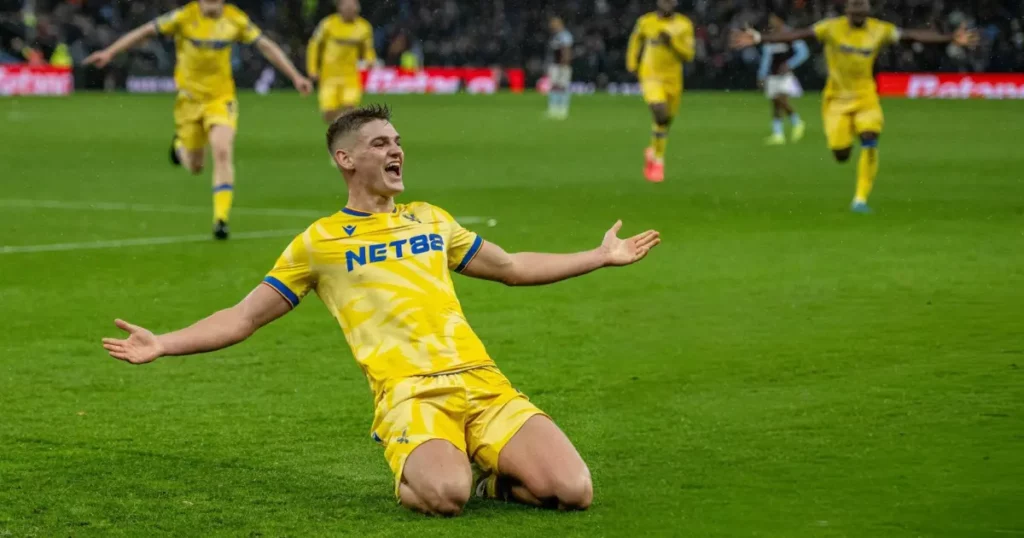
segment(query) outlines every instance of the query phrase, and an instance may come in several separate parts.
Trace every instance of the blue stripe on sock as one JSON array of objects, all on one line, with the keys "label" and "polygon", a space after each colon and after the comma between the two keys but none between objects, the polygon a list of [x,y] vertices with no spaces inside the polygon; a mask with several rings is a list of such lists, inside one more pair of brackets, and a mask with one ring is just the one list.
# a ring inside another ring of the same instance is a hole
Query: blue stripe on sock
[{"label": "blue stripe on sock", "polygon": [[878,146],[878,140],[877,138],[875,139],[864,141],[862,141],[861,146],[863,148],[877,148]]},{"label": "blue stripe on sock", "polygon": [[228,191],[232,191],[233,189],[233,185],[225,184],[223,185],[219,185],[213,188],[213,192]]}]

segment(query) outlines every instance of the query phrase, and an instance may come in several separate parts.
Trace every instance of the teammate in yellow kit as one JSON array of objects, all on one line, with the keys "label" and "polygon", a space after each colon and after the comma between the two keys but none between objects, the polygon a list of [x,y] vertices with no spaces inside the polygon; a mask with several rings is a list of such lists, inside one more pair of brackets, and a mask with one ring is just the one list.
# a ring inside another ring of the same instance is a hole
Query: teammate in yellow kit
[{"label": "teammate in yellow kit", "polygon": [[869,17],[870,7],[868,0],[847,0],[845,16],[820,21],[812,27],[763,35],[753,30],[735,31],[731,38],[733,48],[741,48],[762,43],[787,42],[815,38],[823,44],[829,71],[829,77],[823,94],[822,113],[828,144],[838,162],[845,162],[850,158],[855,135],[860,140],[861,150],[858,166],[856,192],[850,208],[855,212],[870,213],[867,201],[878,171],[878,144],[883,125],[883,115],[873,75],[873,65],[881,47],[901,41],[912,41],[924,43],[955,43],[962,46],[973,46],[977,41],[977,34],[966,30],[962,25],[954,34],[943,34],[930,30],[899,29],[893,24]]},{"label": "teammate in yellow kit", "polygon": [[189,3],[131,31],[106,48],[89,56],[85,62],[103,68],[118,54],[155,35],[174,36],[176,52],[175,80],[178,90],[174,109],[175,133],[170,152],[172,162],[196,174],[202,171],[205,160],[205,148],[209,142],[213,156],[214,237],[227,240],[229,233],[228,224],[233,198],[234,182],[233,148],[238,115],[238,106],[230,59],[232,43],[254,44],[267,59],[290,78],[297,89],[305,95],[311,90],[311,83],[298,71],[276,43],[265,37],[240,9],[221,0],[197,0]]},{"label": "teammate in yellow kit", "polygon": [[307,47],[307,72],[312,79],[319,80],[319,106],[325,122],[330,123],[343,112],[359,105],[363,90],[359,62],[373,63],[377,60],[373,42],[373,28],[367,20],[358,16],[360,8],[358,0],[338,0],[338,12],[323,19],[317,27]]},{"label": "teammate in yellow kit", "polygon": [[678,0],[657,0],[657,10],[639,18],[630,37],[626,57],[627,69],[638,76],[644,99],[653,115],[652,138],[649,146],[645,151],[645,163],[644,174],[647,180],[654,182],[664,181],[664,158],[669,127],[677,114],[683,91],[683,64],[693,59],[695,53],[693,24],[688,18],[675,12]]},{"label": "teammate in yellow kit", "polygon": [[640,260],[661,241],[653,229],[624,240],[617,237],[622,221],[615,223],[597,248],[572,254],[508,253],[458,224],[448,213],[427,203],[396,204],[393,198],[402,192],[405,155],[387,108],[371,106],[340,115],[327,130],[327,146],[348,187],[348,203],[340,212],[317,221],[289,244],[263,282],[236,306],[218,312],[182,330],[160,335],[118,319],[117,326],[131,334],[127,339],[104,338],[104,346],[113,357],[135,364],[148,363],[160,357],[214,351],[241,342],[262,326],[288,313],[309,292],[314,290],[337,320],[374,393],[375,411],[371,435],[382,446],[394,474],[396,492],[403,506],[429,514],[452,515],[460,513],[473,490],[471,460],[486,473],[476,484],[477,495],[561,509],[586,509],[593,498],[589,469],[566,436],[547,416],[516,390],[500,372],[467,321],[455,293],[450,271],[515,286],[548,284],[584,274],[603,267],[628,265]]}]

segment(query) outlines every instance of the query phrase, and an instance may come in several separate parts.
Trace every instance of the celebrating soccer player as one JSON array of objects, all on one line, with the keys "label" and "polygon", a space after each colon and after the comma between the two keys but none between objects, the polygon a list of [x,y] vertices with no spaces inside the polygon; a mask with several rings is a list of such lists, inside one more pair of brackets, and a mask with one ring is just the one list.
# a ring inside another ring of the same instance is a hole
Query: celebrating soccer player
[{"label": "celebrating soccer player", "polygon": [[861,149],[858,166],[856,193],[850,208],[855,212],[870,213],[867,201],[878,171],[878,144],[883,125],[883,115],[872,72],[875,59],[883,46],[901,41],[911,41],[923,43],[954,43],[961,46],[974,46],[978,39],[977,33],[960,26],[953,34],[943,34],[930,30],[899,29],[893,24],[869,17],[870,7],[868,0],[847,0],[845,16],[820,21],[810,28],[779,32],[763,35],[753,30],[734,31],[731,38],[733,48],[741,48],[762,43],[790,43],[798,40],[815,38],[824,45],[829,74],[822,102],[822,114],[828,144],[838,162],[845,162],[850,158],[855,134],[859,138]]},{"label": "celebrating soccer player", "polygon": [[571,90],[572,68],[572,56],[573,36],[566,28],[562,19],[558,17],[552,17],[549,23],[549,28],[552,34],[548,49],[548,76],[551,84],[548,95],[548,117],[555,119],[564,119],[568,118]]},{"label": "celebrating soccer player", "polygon": [[[799,141],[804,136],[805,126],[789,101],[789,97],[800,95],[799,84],[792,71],[809,58],[809,50],[805,41],[799,40],[790,43],[765,43],[762,47],[762,54],[757,76],[759,82],[764,88],[765,94],[772,104],[772,134],[764,141],[769,145],[784,145],[786,141],[784,133],[783,116],[788,117],[792,128],[791,136],[793,141]],[[785,31],[786,27],[782,18],[773,13],[769,17],[769,30],[773,32]]]},{"label": "celebrating soccer player", "polygon": [[342,113],[360,104],[363,90],[359,62],[372,63],[377,61],[373,41],[373,28],[367,20],[359,16],[360,6],[358,0],[338,0],[337,13],[329,15],[320,22],[307,46],[307,73],[319,84],[319,105],[324,121],[330,123]]},{"label": "celebrating soccer player", "polygon": [[564,433],[502,375],[467,321],[456,296],[450,271],[515,286],[549,284],[605,267],[629,265],[643,259],[661,240],[653,229],[623,240],[617,237],[621,221],[610,227],[598,248],[571,254],[509,253],[459,225],[446,211],[427,203],[396,204],[394,198],[404,190],[405,154],[387,108],[373,106],[345,113],[333,122],[327,132],[327,146],[348,188],[348,204],[339,212],[316,222],[292,241],[263,282],[237,305],[218,312],[182,330],[160,335],[118,319],[116,325],[130,334],[126,339],[104,338],[103,345],[113,357],[135,364],[148,363],[160,357],[214,351],[241,342],[261,327],[287,313],[313,290],[337,319],[374,393],[375,413],[370,436],[382,446],[394,475],[395,493],[405,507],[430,514],[457,515],[473,491],[471,461],[485,471],[476,484],[476,495],[562,509],[587,509],[593,497],[589,469]]},{"label": "celebrating soccer player", "polygon": [[229,235],[228,222],[233,199],[234,177],[233,150],[238,114],[238,107],[230,60],[232,42],[255,44],[259,51],[276,67],[287,75],[301,93],[306,94],[311,90],[311,82],[299,73],[277,44],[265,37],[241,10],[220,0],[197,0],[189,3],[129,32],[108,47],[89,56],[85,62],[103,68],[118,54],[157,34],[174,37],[176,49],[175,81],[178,89],[174,110],[175,132],[170,151],[171,161],[198,175],[203,169],[207,142],[212,149],[214,168],[213,174],[214,238],[227,239]]},{"label": "celebrating soccer player", "polygon": [[675,12],[678,0],[657,0],[657,10],[639,17],[630,38],[626,56],[627,69],[638,76],[643,96],[651,111],[654,121],[650,145],[645,151],[644,175],[648,181],[659,182],[664,181],[664,159],[669,127],[677,113],[683,90],[683,64],[695,56],[693,24],[688,18]]}]

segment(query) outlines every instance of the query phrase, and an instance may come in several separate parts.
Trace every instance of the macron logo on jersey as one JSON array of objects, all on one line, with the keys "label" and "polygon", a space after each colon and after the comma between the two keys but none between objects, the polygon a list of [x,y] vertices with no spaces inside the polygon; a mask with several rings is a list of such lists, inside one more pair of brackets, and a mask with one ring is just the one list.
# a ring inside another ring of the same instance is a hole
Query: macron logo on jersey
[{"label": "macron logo on jersey", "polygon": [[371,263],[382,262],[389,259],[401,259],[410,255],[417,255],[432,251],[444,251],[444,241],[442,236],[438,234],[422,234],[406,239],[402,239],[386,243],[379,243],[362,246],[357,250],[346,251],[346,265],[349,272],[353,271],[356,266],[361,266]]},{"label": "macron logo on jersey", "polygon": [[343,230],[345,231],[348,236],[352,236],[356,229],[356,226],[352,225],[345,225],[347,226],[343,226]]}]

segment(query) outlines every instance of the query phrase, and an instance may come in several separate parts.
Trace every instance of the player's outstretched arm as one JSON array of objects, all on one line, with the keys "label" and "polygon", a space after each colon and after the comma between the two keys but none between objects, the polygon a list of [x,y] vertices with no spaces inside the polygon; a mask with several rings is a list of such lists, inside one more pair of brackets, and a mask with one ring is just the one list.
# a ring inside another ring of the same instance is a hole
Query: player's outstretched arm
[{"label": "player's outstretched arm", "polygon": [[817,39],[817,37],[813,28],[796,29],[766,34],[763,34],[751,28],[744,29],[735,29],[730,32],[730,48],[735,49],[740,49],[757,45],[761,43],[789,43],[801,40]]},{"label": "player's outstretched arm", "polygon": [[262,283],[237,305],[217,312],[184,329],[156,336],[151,331],[119,319],[114,323],[130,335],[126,338],[103,338],[104,347],[112,357],[134,364],[144,364],[165,356],[186,355],[219,350],[243,341],[261,327],[291,311],[291,304],[277,292]]},{"label": "player's outstretched arm", "polygon": [[922,29],[904,29],[900,31],[900,41],[917,42],[927,44],[943,44],[951,42],[963,47],[970,48],[977,46],[979,39],[979,33],[975,30],[968,30],[965,24],[962,23],[952,34],[944,34],[932,30]]},{"label": "player's outstretched arm", "polygon": [[307,95],[312,89],[312,82],[299,72],[280,47],[272,40],[266,37],[262,37],[257,41],[256,46],[263,56],[280,71],[289,77],[296,89],[303,95]]},{"label": "player's outstretched arm", "polygon": [[604,267],[629,265],[643,259],[649,251],[661,242],[658,231],[650,230],[626,239],[616,236],[623,223],[618,220],[606,234],[600,246],[592,250],[568,254],[534,253],[530,252],[508,253],[494,243],[484,242],[479,252],[461,273],[470,276],[500,282],[510,286],[524,286],[549,284],[585,274]]},{"label": "player's outstretched arm", "polygon": [[643,46],[643,35],[639,20],[629,38],[626,55],[626,67],[629,73],[636,73],[639,65],[639,56]]},{"label": "player's outstretched arm", "polygon": [[109,46],[102,50],[93,53],[86,58],[84,62],[88,65],[95,65],[96,67],[103,68],[117,55],[133,47],[149,38],[157,35],[157,29],[155,25],[151,23],[147,23],[134,29],[121,37]]}]

